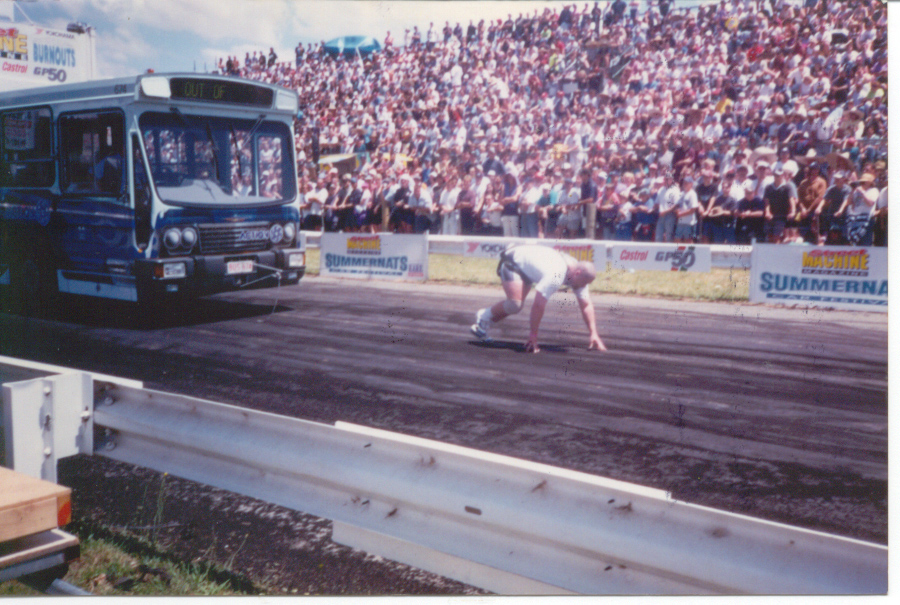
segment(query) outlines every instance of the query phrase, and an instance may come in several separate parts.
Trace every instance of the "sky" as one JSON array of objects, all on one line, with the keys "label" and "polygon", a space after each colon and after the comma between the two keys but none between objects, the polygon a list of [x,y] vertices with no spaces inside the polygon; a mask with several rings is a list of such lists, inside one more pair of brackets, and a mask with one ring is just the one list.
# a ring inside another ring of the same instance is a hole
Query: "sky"
[{"label": "sky", "polygon": [[[347,35],[372,35],[382,43],[387,31],[391,31],[396,41],[402,42],[404,29],[416,25],[423,31],[432,20],[440,30],[446,21],[467,25],[469,19],[494,19],[563,4],[558,0],[536,1],[453,1],[300,0],[19,0],[15,19],[23,21],[25,14],[34,23],[53,29],[65,29],[68,23],[78,20],[96,28],[97,77],[132,76],[151,68],[157,71],[210,71],[219,57],[236,55],[242,58],[247,51],[275,49],[281,60],[292,60],[297,42],[312,43]],[[15,0],[0,0],[1,5]]]}]

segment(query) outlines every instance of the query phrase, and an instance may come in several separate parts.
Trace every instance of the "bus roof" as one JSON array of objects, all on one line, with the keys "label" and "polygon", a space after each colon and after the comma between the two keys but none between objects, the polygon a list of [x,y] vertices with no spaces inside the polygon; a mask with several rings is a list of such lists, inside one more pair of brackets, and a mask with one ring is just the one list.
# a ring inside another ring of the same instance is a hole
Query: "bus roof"
[{"label": "bus roof", "polygon": [[[114,98],[155,101],[171,99],[181,102],[206,104],[211,103],[236,108],[247,108],[296,114],[298,96],[296,91],[272,84],[228,76],[191,73],[145,73],[137,76],[40,87],[0,93],[0,106],[32,106],[58,103],[110,99]],[[141,86],[142,81],[148,81],[147,85]],[[160,93],[160,83],[164,87]]]}]

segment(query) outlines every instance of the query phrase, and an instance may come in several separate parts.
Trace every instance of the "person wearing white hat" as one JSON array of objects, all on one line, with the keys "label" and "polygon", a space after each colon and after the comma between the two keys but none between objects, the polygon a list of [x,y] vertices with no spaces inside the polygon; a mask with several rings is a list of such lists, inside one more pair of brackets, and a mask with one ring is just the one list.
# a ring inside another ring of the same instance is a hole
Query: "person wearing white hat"
[{"label": "person wearing white hat", "polygon": [[670,170],[666,170],[664,176],[664,183],[657,193],[654,202],[657,212],[657,218],[654,242],[672,242],[673,240],[676,218],[674,211],[680,194],[678,185],[674,182],[674,175]]},{"label": "person wearing white hat", "polygon": [[689,174],[682,177],[680,193],[676,205],[675,213],[677,218],[674,234],[674,241],[677,243],[693,243],[700,209],[700,204],[694,186],[694,177]]},{"label": "person wearing white hat", "polygon": [[770,164],[764,160],[758,160],[754,167],[754,174],[747,179],[754,185],[754,196],[762,198],[764,194],[766,187],[774,182],[774,177],[769,173],[770,169]]},{"label": "person wearing white hat", "polygon": [[797,205],[797,190],[793,182],[785,179],[783,167],[778,163],[773,170],[773,183],[767,186],[764,191],[763,198],[766,204],[766,230],[769,243],[779,243],[783,241],[785,234],[785,230],[789,225],[789,221],[796,215]]},{"label": "person wearing white hat", "polygon": [[874,186],[874,175],[865,172],[855,183],[851,184],[854,188],[836,213],[836,217],[845,215],[844,236],[849,245],[871,246],[873,238],[873,224],[872,220],[879,193],[878,189]]},{"label": "person wearing white hat", "polygon": [[765,203],[760,197],[755,195],[755,187],[746,181],[743,186],[743,196],[738,203],[736,227],[736,239],[738,244],[751,244],[757,241],[761,241],[764,237]]}]

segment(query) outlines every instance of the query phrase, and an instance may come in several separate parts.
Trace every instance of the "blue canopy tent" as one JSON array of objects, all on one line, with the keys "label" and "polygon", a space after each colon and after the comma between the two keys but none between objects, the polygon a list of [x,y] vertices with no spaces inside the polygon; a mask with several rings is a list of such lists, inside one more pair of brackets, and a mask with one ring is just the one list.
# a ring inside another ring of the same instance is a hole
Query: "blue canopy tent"
[{"label": "blue canopy tent", "polygon": [[381,45],[375,38],[368,36],[346,36],[344,37],[336,38],[324,44],[323,49],[332,56],[342,54],[349,59],[358,55],[364,57],[381,49]]}]

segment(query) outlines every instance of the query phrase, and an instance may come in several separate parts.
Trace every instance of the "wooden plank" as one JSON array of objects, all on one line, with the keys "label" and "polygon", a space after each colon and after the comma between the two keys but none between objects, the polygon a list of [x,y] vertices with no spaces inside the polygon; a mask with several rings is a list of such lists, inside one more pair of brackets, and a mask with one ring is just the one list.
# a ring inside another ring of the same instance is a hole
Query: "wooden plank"
[{"label": "wooden plank", "polygon": [[0,542],[6,541],[56,528],[58,524],[58,513],[61,508],[69,505],[71,494],[70,488],[20,474],[5,468],[0,468]]}]

